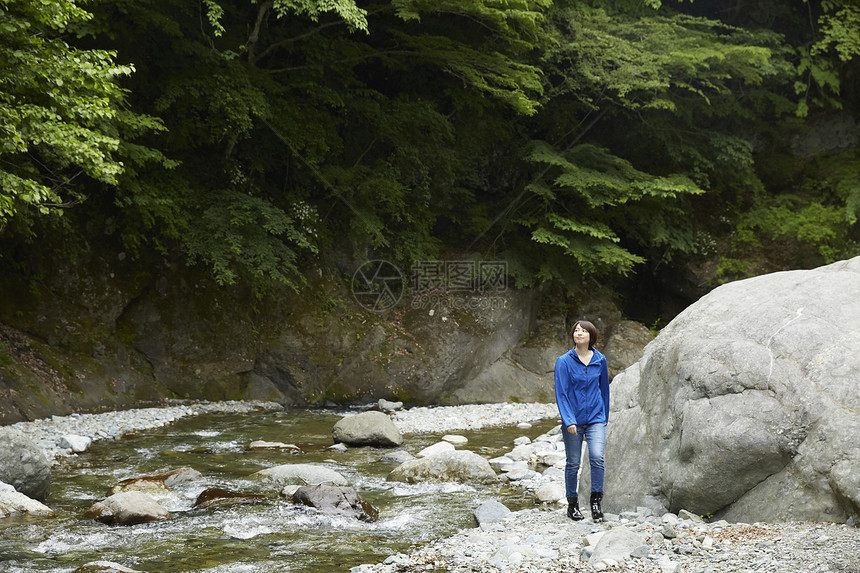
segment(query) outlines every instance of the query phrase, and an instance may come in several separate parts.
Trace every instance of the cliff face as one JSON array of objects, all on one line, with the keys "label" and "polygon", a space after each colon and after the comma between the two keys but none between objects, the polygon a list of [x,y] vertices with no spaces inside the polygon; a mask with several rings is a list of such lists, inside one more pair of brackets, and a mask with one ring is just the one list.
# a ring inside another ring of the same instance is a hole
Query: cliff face
[{"label": "cliff face", "polygon": [[553,401],[552,370],[555,359],[567,346],[565,319],[560,316],[538,317],[542,293],[504,288],[412,295],[406,287],[380,312],[356,295],[353,283],[324,276],[296,293],[288,289],[274,290],[259,298],[246,289],[217,286],[202,273],[186,267],[102,257],[90,253],[38,273],[3,272],[0,287],[0,424],[79,411],[122,408],[158,402],[167,398],[276,400],[287,405],[366,402],[384,397],[414,404],[445,404],[512,401]]}]

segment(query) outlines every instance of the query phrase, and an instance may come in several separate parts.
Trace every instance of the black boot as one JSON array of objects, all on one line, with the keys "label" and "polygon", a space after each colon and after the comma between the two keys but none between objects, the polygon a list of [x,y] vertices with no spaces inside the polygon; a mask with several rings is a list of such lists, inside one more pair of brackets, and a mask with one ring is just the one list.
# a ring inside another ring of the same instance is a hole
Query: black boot
[{"label": "black boot", "polygon": [[580,511],[578,504],[578,496],[574,496],[572,497],[567,497],[568,503],[567,516],[574,521],[578,521],[584,519],[584,517]]},{"label": "black boot", "polygon": [[591,507],[592,517],[594,521],[603,521],[603,517],[604,517],[601,505],[603,494],[603,492],[592,492],[591,494],[590,503]]}]

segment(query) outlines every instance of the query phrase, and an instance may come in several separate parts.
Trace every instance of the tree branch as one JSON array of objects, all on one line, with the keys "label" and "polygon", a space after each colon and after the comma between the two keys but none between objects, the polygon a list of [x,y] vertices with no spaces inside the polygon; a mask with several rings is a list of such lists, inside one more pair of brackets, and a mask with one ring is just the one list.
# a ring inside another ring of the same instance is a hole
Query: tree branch
[{"label": "tree branch", "polygon": [[248,55],[248,61],[254,67],[259,58],[255,57],[255,47],[259,39],[260,31],[261,27],[266,15],[273,5],[273,1],[270,0],[261,4],[254,27],[246,43],[246,48]]}]

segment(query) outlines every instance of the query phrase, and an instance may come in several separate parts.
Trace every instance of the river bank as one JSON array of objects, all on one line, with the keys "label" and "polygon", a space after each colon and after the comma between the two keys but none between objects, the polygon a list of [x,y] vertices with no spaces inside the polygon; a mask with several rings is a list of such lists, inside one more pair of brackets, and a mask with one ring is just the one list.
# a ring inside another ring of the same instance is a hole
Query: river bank
[{"label": "river bank", "polygon": [[[162,427],[188,416],[218,413],[233,414],[284,410],[283,406],[275,402],[255,401],[225,401],[221,402],[174,402],[162,407],[145,408],[113,411],[93,414],[74,414],[16,423],[6,427],[24,434],[41,447],[49,461],[74,453],[63,440],[69,436],[78,436],[93,441],[119,438],[129,433]],[[486,427],[524,424],[558,416],[555,404],[530,403],[526,404],[501,403],[496,404],[429,407],[418,407],[391,412],[394,423],[403,434],[418,433],[438,433],[462,430],[478,430]]]},{"label": "river bank", "polygon": [[[850,525],[813,523],[747,524],[707,523],[690,514],[656,516],[643,508],[634,508],[619,515],[608,515],[605,523],[595,523],[589,518],[575,524],[565,516],[565,507],[553,503],[510,513],[500,521],[462,529],[449,537],[417,544],[410,551],[393,555],[381,562],[352,567],[354,573],[378,573],[448,571],[467,572],[521,571],[534,573],[603,570],[654,573],[766,572],[771,573],[860,573],[860,530]],[[95,440],[115,439],[129,433],[164,426],[185,417],[211,413],[247,413],[284,409],[272,402],[219,402],[215,403],[172,403],[164,407],[58,417],[11,425],[38,443],[50,458],[57,460],[74,452],[62,446],[64,438],[72,434]],[[392,419],[403,434],[442,433],[499,426],[521,426],[526,435],[530,423],[556,417],[554,404],[492,404],[449,407],[417,408],[392,412]],[[595,559],[600,535],[627,536],[629,558],[614,558],[610,553]]]},{"label": "river bank", "polygon": [[[595,523],[589,518],[577,523],[567,519],[565,508],[525,510],[508,514],[502,521],[486,526],[464,530],[405,554],[391,556],[382,563],[355,567],[351,573],[430,572],[484,573],[499,572],[558,573],[609,571],[636,573],[857,573],[860,569],[860,529],[842,524],[807,523],[753,524],[706,523],[693,519],[681,519],[671,514],[662,517],[634,512],[606,516],[607,522]],[[609,542],[609,534],[618,537]],[[601,543],[601,535],[606,537],[606,543]]]}]

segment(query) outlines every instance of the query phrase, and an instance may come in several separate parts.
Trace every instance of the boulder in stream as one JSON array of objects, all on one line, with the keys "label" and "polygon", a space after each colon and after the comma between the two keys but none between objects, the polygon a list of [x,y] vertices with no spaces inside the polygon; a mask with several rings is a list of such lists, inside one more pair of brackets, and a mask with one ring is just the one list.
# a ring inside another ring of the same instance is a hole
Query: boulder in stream
[{"label": "boulder in stream", "polygon": [[11,485],[19,492],[38,501],[44,501],[49,495],[51,480],[51,465],[41,449],[29,438],[21,432],[7,428],[0,428],[0,480]]},{"label": "boulder in stream", "polygon": [[54,514],[50,508],[38,501],[34,500],[10,487],[0,488],[0,519],[17,514],[24,514],[44,516],[49,516]]},{"label": "boulder in stream", "polygon": [[336,443],[344,443],[355,446],[367,446],[396,447],[402,444],[403,438],[399,430],[388,415],[378,411],[366,411],[358,414],[347,416],[338,421],[333,428],[332,433],[333,438]]},{"label": "boulder in stream", "polygon": [[292,494],[292,500],[296,503],[302,503],[307,506],[315,508],[326,514],[353,517],[362,521],[372,522],[378,520],[378,510],[365,500],[350,487],[339,487],[322,485],[314,486],[301,486]]},{"label": "boulder in stream", "polygon": [[200,472],[189,467],[185,467],[154,474],[141,476],[124,480],[110,490],[112,494],[118,493],[122,491],[140,491],[152,494],[156,496],[160,496],[165,494],[173,487],[179,484],[201,480],[203,476]]},{"label": "boulder in stream", "polygon": [[488,484],[498,482],[498,477],[486,459],[476,453],[466,450],[452,450],[405,462],[393,470],[389,475],[389,481],[400,481],[409,483],[426,482],[456,482]]},{"label": "boulder in stream", "polygon": [[198,495],[193,507],[196,509],[202,509],[216,507],[223,507],[244,504],[254,504],[266,501],[268,497],[264,495],[234,492],[220,488],[208,488]]},{"label": "boulder in stream", "polygon": [[164,508],[148,495],[137,491],[128,491],[115,494],[100,502],[95,503],[84,515],[84,519],[93,519],[111,525],[131,525],[170,518],[170,515]]}]

